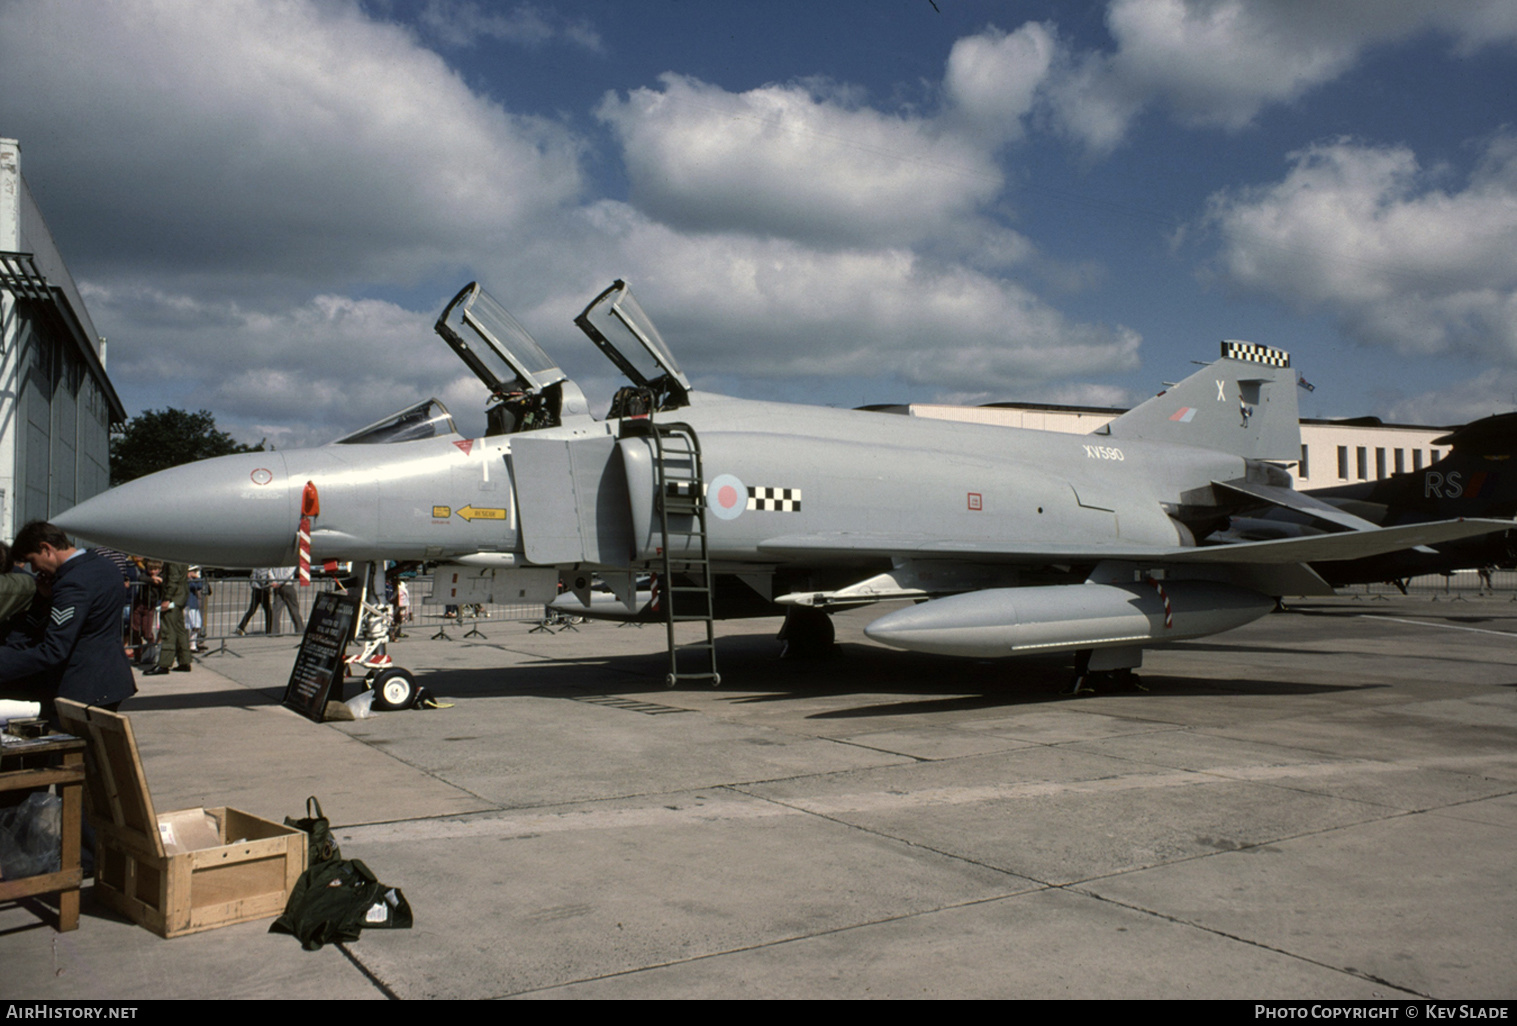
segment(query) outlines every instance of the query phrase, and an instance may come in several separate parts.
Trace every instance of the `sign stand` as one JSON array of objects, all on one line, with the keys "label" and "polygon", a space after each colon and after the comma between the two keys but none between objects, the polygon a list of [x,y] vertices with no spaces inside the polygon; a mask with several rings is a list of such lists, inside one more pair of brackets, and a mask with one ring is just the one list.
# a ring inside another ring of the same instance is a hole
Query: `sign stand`
[{"label": "sign stand", "polygon": [[308,620],[301,646],[281,703],[317,723],[322,722],[326,705],[335,687],[335,700],[342,702],[346,669],[343,656],[358,614],[358,600],[338,591],[318,594]]}]

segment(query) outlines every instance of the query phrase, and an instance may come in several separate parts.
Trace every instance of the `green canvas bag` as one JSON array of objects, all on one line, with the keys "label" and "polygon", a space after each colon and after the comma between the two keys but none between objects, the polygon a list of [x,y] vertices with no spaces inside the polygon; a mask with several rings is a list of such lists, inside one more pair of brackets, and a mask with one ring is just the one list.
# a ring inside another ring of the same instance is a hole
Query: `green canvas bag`
[{"label": "green canvas bag", "polygon": [[314,795],[307,798],[306,809],[307,817],[297,820],[285,816],[285,825],[301,830],[308,835],[308,869],[322,862],[341,858],[340,850],[332,833],[328,819],[324,815],[318,800]]},{"label": "green canvas bag", "polygon": [[269,932],[295,935],[306,950],[318,950],[325,944],[357,940],[364,928],[410,928],[413,924],[412,910],[400,890],[382,884],[361,860],[331,859],[312,866],[297,881],[283,914],[271,926]]}]

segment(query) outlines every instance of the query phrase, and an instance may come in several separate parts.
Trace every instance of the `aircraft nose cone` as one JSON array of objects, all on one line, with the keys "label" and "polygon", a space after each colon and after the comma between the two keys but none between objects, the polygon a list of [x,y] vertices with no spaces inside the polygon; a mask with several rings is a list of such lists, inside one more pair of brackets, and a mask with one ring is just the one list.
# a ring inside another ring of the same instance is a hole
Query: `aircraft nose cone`
[{"label": "aircraft nose cone", "polygon": [[116,548],[131,554],[176,561],[224,566],[281,566],[295,562],[294,543],[300,510],[301,488],[291,485],[283,453],[259,452],[221,457],[170,469],[127,483],[94,497],[51,519],[56,526],[81,540]]}]

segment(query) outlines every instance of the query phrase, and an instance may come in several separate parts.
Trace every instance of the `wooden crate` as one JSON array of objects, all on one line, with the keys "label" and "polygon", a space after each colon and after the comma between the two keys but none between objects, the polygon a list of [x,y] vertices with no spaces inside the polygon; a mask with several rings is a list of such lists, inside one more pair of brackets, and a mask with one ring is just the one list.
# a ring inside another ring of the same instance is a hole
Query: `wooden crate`
[{"label": "wooden crate", "polygon": [[128,717],[60,698],[55,704],[64,729],[89,741],[87,808],[97,835],[95,893],[103,903],[161,936],[169,938],[225,925],[281,915],[296,880],[306,868],[308,838],[304,832],[228,807],[190,809],[161,814],[155,813]]}]

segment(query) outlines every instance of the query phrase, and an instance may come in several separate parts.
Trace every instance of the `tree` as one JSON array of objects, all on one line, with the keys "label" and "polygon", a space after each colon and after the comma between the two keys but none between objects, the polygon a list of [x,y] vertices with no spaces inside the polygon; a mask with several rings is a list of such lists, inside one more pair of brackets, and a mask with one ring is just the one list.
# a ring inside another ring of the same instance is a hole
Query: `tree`
[{"label": "tree", "polygon": [[147,410],[128,421],[120,431],[113,432],[110,441],[111,484],[115,486],[163,469],[217,456],[264,450],[264,443],[253,446],[238,443],[228,434],[217,429],[213,414],[207,410],[191,413],[174,408]]}]

